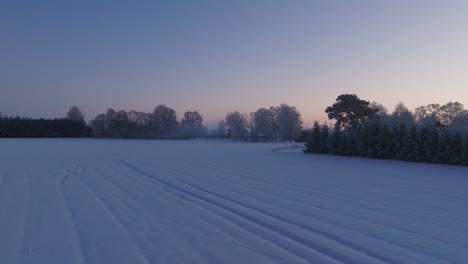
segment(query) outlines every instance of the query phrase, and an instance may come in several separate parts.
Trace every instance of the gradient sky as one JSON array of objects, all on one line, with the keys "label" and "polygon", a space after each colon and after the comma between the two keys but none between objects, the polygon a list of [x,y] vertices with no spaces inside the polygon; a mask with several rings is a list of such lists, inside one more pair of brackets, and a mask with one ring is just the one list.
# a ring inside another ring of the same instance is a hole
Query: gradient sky
[{"label": "gradient sky", "polygon": [[174,108],[180,117],[186,110],[197,110],[202,113],[207,124],[215,123],[224,117],[226,112],[236,110],[247,112],[285,102],[297,106],[303,116],[306,127],[314,120],[326,121],[324,108],[333,103],[337,95],[344,93],[355,93],[363,99],[380,102],[390,109],[401,100],[411,109],[434,102],[445,103],[454,99],[468,106],[468,1],[433,0],[351,1],[250,0],[228,1],[217,0],[155,1],[41,1],[5,0],[0,2],[0,112],[36,117],[62,117],[71,105],[78,104],[89,119],[111,107],[118,109],[150,111],[158,104],[164,103]]}]

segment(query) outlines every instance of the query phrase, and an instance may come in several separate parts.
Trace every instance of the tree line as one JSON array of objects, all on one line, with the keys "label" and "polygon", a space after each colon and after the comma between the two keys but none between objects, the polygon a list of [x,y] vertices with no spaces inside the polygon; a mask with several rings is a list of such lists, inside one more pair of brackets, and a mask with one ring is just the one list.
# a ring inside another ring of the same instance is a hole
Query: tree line
[{"label": "tree line", "polygon": [[452,102],[442,106],[434,104],[427,107],[418,107],[416,116],[408,110],[402,103],[398,104],[393,113],[389,114],[378,104],[359,99],[356,95],[345,94],[338,96],[336,103],[325,110],[329,118],[336,121],[333,127],[315,122],[312,130],[308,131],[306,136],[305,153],[328,154],[350,156],[358,156],[379,159],[389,159],[420,162],[460,165],[468,165],[468,131],[463,122],[466,112],[461,104]]},{"label": "tree line", "polygon": [[263,141],[271,141],[282,140],[291,141],[296,139],[301,134],[303,121],[299,112],[296,107],[285,104],[281,104],[281,105],[268,108],[259,108],[257,111],[248,113],[241,113],[237,111],[227,113],[225,119],[220,122],[217,130],[213,131],[219,136],[224,136],[236,140]]},{"label": "tree line", "polygon": [[203,124],[203,118],[201,114],[196,111],[189,111],[185,112],[183,117],[179,122],[175,110],[163,104],[155,107],[151,113],[147,113],[133,110],[129,111],[122,110],[116,111],[111,108],[104,113],[97,115],[90,123],[93,129],[93,135],[97,137],[118,138],[133,138],[176,139],[184,139],[202,137],[208,133],[208,129]]},{"label": "tree line", "polygon": [[203,124],[203,117],[198,111],[187,111],[179,121],[175,110],[163,104],[155,107],[153,111],[149,113],[132,110],[128,111],[109,108],[105,113],[99,114],[87,124],[84,115],[77,106],[72,106],[64,118],[54,119],[37,119],[17,117],[9,117],[0,115],[0,137],[89,137],[112,138],[178,139],[185,139],[205,137],[215,137],[230,138],[236,140],[260,141],[283,140],[293,140],[301,134],[303,121],[299,112],[296,107],[285,104],[268,108],[261,108],[254,112],[247,114],[236,111],[227,113],[225,120],[220,121],[218,127],[210,132]]},{"label": "tree line", "polygon": [[201,114],[196,111],[189,111],[185,112],[183,117],[179,122],[175,110],[165,105],[158,105],[151,113],[147,113],[133,110],[129,111],[108,109],[106,113],[98,114],[90,123],[95,137],[134,138],[180,139],[206,137],[215,137],[230,138],[236,140],[249,140],[254,141],[261,140],[265,141],[276,140],[293,140],[302,132],[302,121],[300,113],[294,106],[290,106],[282,103],[279,107],[261,108],[254,112],[247,114],[236,111],[227,113],[226,118],[218,123],[218,128],[210,132],[203,124],[203,118]]},{"label": "tree line", "polygon": [[35,119],[17,116],[13,117],[0,114],[0,137],[15,138],[27,138],[50,137],[88,137],[92,135],[92,130],[90,126],[88,126],[84,120],[84,116],[76,106],[70,109],[65,118],[47,119],[39,118],[41,119]]}]

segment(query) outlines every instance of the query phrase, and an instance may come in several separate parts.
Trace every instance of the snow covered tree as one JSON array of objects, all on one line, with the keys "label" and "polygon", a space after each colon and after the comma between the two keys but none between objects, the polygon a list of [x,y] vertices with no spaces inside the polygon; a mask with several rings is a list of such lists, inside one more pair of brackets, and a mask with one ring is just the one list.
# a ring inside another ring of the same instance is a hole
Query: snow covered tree
[{"label": "snow covered tree", "polygon": [[393,133],[394,137],[393,144],[394,148],[393,152],[395,156],[394,155],[394,159],[401,160],[405,159],[404,158],[403,152],[404,140],[406,136],[407,132],[406,127],[402,124],[397,126],[393,126]]},{"label": "snow covered tree", "polygon": [[94,134],[97,136],[104,136],[106,131],[106,125],[105,127],[106,121],[106,115],[104,114],[99,114],[90,122],[91,126],[93,129]]},{"label": "snow covered tree", "polygon": [[232,139],[233,139],[237,140],[242,139],[246,136],[247,130],[246,125],[247,127],[246,120],[245,115],[244,115],[237,111],[233,112],[229,112],[226,116],[225,121],[226,119],[226,125],[228,128]]},{"label": "snow covered tree", "polygon": [[175,110],[163,104],[156,106],[152,113],[152,126],[154,130],[156,136],[160,138],[168,138],[174,136],[174,133],[179,124],[177,118]]},{"label": "snow covered tree", "polygon": [[320,136],[320,153],[322,154],[326,154],[330,153],[330,151],[328,145],[328,140],[330,132],[329,128],[327,124],[323,124],[325,125],[322,125]]},{"label": "snow covered tree", "polygon": [[434,154],[434,146],[432,146],[430,130],[426,127],[424,127],[418,131],[419,147],[419,155],[420,161],[427,162],[432,162],[432,157]]},{"label": "snow covered tree", "polygon": [[394,151],[393,142],[393,131],[390,126],[384,124],[384,125],[380,126],[379,133],[377,137],[377,152],[378,150],[377,156],[382,159],[392,159],[394,156],[393,149]]},{"label": "snow covered tree", "polygon": [[378,149],[378,145],[380,133],[380,123],[375,121],[368,121],[364,123],[359,131],[359,137],[358,146],[359,156],[363,157],[372,158],[379,158],[378,153],[379,153]]},{"label": "snow covered tree", "polygon": [[465,133],[463,140],[463,146],[462,159],[462,163],[463,165],[468,166],[468,133]]},{"label": "snow covered tree", "polygon": [[342,134],[342,139],[341,152],[346,156],[356,156],[358,155],[356,143],[357,142],[355,134],[355,132],[351,130],[344,130]]},{"label": "snow covered tree", "polygon": [[403,124],[407,127],[411,127],[415,124],[415,120],[413,114],[409,110],[404,104],[400,102],[396,106],[391,116],[391,121],[394,125],[398,125]]},{"label": "snow covered tree", "polygon": [[416,108],[415,111],[414,118],[415,116],[415,122],[420,125],[434,125],[441,121],[440,118],[440,105],[438,104],[430,104],[426,106],[421,106]]},{"label": "snow covered tree", "polygon": [[302,124],[303,122],[300,114],[296,107],[285,104],[281,104],[278,108],[277,119],[278,134],[279,138],[283,140],[287,140],[291,141],[298,137],[302,131]]},{"label": "snow covered tree", "polygon": [[343,146],[343,141],[342,139],[343,135],[342,128],[339,126],[335,125],[332,130],[328,138],[328,147],[330,151],[331,154],[338,155],[344,155]]},{"label": "snow covered tree", "polygon": [[468,111],[466,110],[464,110],[456,115],[454,119],[453,119],[451,124],[453,125],[460,126],[468,126]]},{"label": "snow covered tree", "polygon": [[430,145],[426,147],[426,151],[429,153],[431,161],[429,162],[436,163],[440,163],[441,161],[441,156],[440,149],[441,139],[440,132],[436,129],[430,129],[429,131],[430,141]]},{"label": "snow covered tree", "polygon": [[111,130],[117,135],[115,136],[124,137],[128,137],[129,130],[131,130],[131,124],[128,118],[128,113],[124,110],[120,110],[116,112],[116,113],[111,126]]},{"label": "snow covered tree", "polygon": [[401,153],[402,160],[411,161],[418,161],[419,159],[419,153],[418,148],[419,150],[418,142],[417,137],[418,139],[418,132],[416,126],[412,125],[410,128],[407,132],[403,140],[403,144],[402,148]]},{"label": "snow covered tree", "polygon": [[456,131],[453,135],[451,145],[451,158],[449,162],[449,164],[458,165],[462,165],[463,163],[463,137],[461,133]]},{"label": "snow covered tree", "polygon": [[184,113],[184,117],[181,120],[182,137],[187,138],[193,138],[200,137],[206,135],[207,131],[207,130],[203,125],[203,118],[199,112],[195,111],[188,111]]},{"label": "snow covered tree", "polygon": [[81,121],[79,122],[85,123],[85,117],[84,115],[78,106],[72,106],[67,113],[66,118],[70,120],[77,121]]},{"label": "snow covered tree", "polygon": [[256,124],[255,119],[255,114],[254,112],[250,112],[250,113],[245,115],[246,122],[246,126],[250,134],[251,140],[256,140],[257,132]]},{"label": "snow covered tree", "polygon": [[112,125],[114,118],[115,120],[116,111],[114,109],[110,108],[109,108],[106,113],[105,116],[106,117],[105,122],[105,128],[106,132],[109,131]]},{"label": "snow covered tree", "polygon": [[378,111],[374,113],[370,113],[369,118],[371,120],[379,120],[384,124],[389,122],[390,115],[389,117],[388,111],[383,105],[374,101],[369,104],[369,106],[371,109],[378,110]]},{"label": "snow covered tree", "polygon": [[217,132],[219,136],[223,137],[226,136],[226,126],[227,128],[226,122],[225,120],[221,120],[218,124]]},{"label": "snow covered tree", "polygon": [[321,147],[321,138],[322,140],[321,132],[321,128],[318,122],[316,121],[315,120],[311,134],[306,144],[305,145],[306,147],[305,152],[308,153],[320,153]]},{"label": "snow covered tree", "polygon": [[440,107],[440,114],[442,123],[446,125],[450,125],[456,116],[463,112],[464,111],[464,107],[461,103],[457,102],[448,102],[448,103]]},{"label": "snow covered tree", "polygon": [[446,164],[450,164],[450,160],[451,160],[453,155],[452,150],[452,139],[453,141],[452,134],[446,129],[442,129],[440,133],[440,137],[438,153],[439,153],[437,162],[440,163]]},{"label": "snow covered tree", "polygon": [[269,140],[274,139],[274,126],[276,122],[274,119],[275,117],[275,113],[270,109],[265,108],[261,108],[256,111],[254,115],[255,125],[257,132],[258,135],[264,137]]},{"label": "snow covered tree", "polygon": [[278,114],[279,110],[278,107],[271,106],[269,110],[270,110],[271,114],[271,120],[273,136],[273,139],[276,140],[278,139]]}]

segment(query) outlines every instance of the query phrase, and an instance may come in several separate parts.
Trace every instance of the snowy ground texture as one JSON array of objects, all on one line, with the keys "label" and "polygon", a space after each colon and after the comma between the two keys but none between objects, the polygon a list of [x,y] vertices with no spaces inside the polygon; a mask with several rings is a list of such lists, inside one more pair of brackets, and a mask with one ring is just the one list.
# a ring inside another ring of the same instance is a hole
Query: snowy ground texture
[{"label": "snowy ground texture", "polygon": [[1,139],[0,144],[0,263],[68,264],[97,263],[128,264],[151,263],[410,263],[468,263],[468,168],[461,167],[302,154],[299,149],[285,149],[292,144],[253,144],[211,140],[183,141],[24,139]]}]

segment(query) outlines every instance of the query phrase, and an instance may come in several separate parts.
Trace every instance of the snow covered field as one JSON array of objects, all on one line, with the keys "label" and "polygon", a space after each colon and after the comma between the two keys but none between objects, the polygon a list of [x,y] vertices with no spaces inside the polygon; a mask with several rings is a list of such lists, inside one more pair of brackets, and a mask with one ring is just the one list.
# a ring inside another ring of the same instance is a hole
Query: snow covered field
[{"label": "snow covered field", "polygon": [[299,149],[287,149],[292,143],[252,144],[212,140],[172,141],[66,139],[0,139],[0,263],[68,264],[91,263],[133,264],[144,263],[430,263],[468,263],[468,168],[461,167],[302,154]]}]

